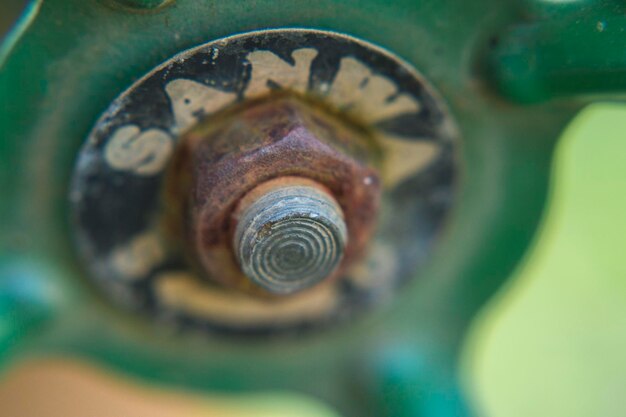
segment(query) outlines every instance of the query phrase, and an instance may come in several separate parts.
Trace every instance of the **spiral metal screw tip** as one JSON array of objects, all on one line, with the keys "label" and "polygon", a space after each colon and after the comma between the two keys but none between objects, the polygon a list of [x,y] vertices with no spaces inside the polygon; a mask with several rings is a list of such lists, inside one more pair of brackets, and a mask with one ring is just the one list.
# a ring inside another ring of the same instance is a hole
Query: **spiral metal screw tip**
[{"label": "spiral metal screw tip", "polygon": [[310,287],[331,275],[337,268],[343,256],[347,240],[347,231],[342,212],[340,207],[331,195],[313,186],[303,185],[288,185],[274,188],[257,198],[243,210],[236,228],[234,238],[234,248],[240,266],[245,275],[255,283],[270,292],[277,294],[290,294]]}]

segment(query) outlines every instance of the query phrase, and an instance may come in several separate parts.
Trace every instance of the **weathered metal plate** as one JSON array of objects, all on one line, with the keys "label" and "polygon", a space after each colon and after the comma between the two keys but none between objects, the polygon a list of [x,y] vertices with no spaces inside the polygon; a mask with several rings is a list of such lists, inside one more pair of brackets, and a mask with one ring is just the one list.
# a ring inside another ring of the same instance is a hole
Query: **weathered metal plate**
[{"label": "weathered metal plate", "polygon": [[[70,199],[73,207],[78,248],[91,274],[115,302],[183,326],[232,332],[261,333],[308,328],[335,321],[390,295],[401,282],[413,276],[425,262],[453,200],[456,171],[455,150],[457,132],[442,100],[418,72],[390,53],[358,39],[337,33],[299,29],[284,29],[247,33],[211,42],[179,54],[142,78],[116,99],[98,121],[77,159]],[[162,189],[165,173],[179,135],[199,121],[245,100],[266,96],[277,89],[314,97],[372,133],[382,150],[382,177],[385,188],[378,230],[364,261],[348,272],[346,277],[330,285],[321,285],[301,295],[280,299],[265,300],[219,288],[197,278],[180,249],[160,226],[163,209]]]}]

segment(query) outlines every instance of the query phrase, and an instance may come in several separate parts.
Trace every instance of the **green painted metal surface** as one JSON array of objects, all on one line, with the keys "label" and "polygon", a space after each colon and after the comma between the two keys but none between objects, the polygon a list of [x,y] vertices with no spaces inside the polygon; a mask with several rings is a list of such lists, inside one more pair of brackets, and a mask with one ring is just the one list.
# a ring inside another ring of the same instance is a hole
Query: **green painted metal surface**
[{"label": "green painted metal surface", "polygon": [[[470,5],[461,0],[395,1],[240,1],[235,2],[179,0],[152,10],[140,10],[96,0],[50,0],[34,4],[2,49],[0,76],[0,216],[1,288],[14,288],[18,273],[21,290],[4,290],[0,302],[0,353],[4,360],[46,354],[73,355],[92,359],[160,383],[182,385],[193,389],[222,391],[295,390],[326,400],[345,415],[444,416],[468,415],[459,386],[458,355],[468,327],[476,313],[506,279],[532,238],[544,204],[553,149],[562,127],[589,100],[578,93],[620,90],[625,77],[603,77],[603,71],[623,68],[615,45],[606,46],[610,59],[597,51],[600,34],[577,30],[560,20],[551,27],[554,16],[569,15],[569,9],[555,10],[542,3],[477,0]],[[334,30],[363,38],[397,53],[422,72],[445,97],[462,131],[462,194],[428,268],[393,301],[357,321],[334,330],[295,338],[254,341],[164,333],[159,326],[115,310],[88,284],[73,252],[67,207],[69,178],[75,155],[94,122],[111,101],[137,78],[179,51],[207,41],[243,31],[282,27],[305,27]],[[593,76],[588,85],[558,74],[571,61]],[[573,51],[568,39],[550,35],[572,30],[590,47]],[[541,60],[556,48],[573,61]],[[617,41],[621,33],[611,22],[601,34]],[[527,52],[546,65],[523,67]],[[597,13],[615,13],[616,3],[603,2]],[[515,28],[530,23],[529,36],[518,35]],[[552,43],[536,46],[545,32]],[[40,291],[42,282],[53,286],[56,291]],[[517,104],[526,101],[545,101],[534,105]]]},{"label": "green painted metal surface", "polygon": [[501,91],[509,97],[522,102],[537,102],[556,97],[570,96],[583,93],[601,95],[626,91],[626,58],[623,53],[624,35],[626,28],[626,18],[623,13],[623,4],[608,2],[589,2],[570,10],[566,9],[555,15],[545,17],[516,25],[493,40],[494,51],[490,58],[494,78]]}]

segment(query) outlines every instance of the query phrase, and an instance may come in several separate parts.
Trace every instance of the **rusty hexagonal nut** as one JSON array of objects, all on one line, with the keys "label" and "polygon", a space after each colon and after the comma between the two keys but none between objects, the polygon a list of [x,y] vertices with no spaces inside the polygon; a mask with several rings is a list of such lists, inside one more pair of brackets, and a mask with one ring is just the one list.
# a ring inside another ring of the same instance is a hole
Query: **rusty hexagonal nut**
[{"label": "rusty hexagonal nut", "polygon": [[348,237],[341,264],[326,280],[332,280],[363,254],[364,249],[374,229],[380,198],[380,183],[376,166],[378,150],[367,134],[315,104],[290,97],[279,97],[247,105],[206,121],[184,135],[173,165],[169,191],[170,202],[182,202],[180,209],[185,216],[184,234],[199,265],[209,279],[227,286],[263,292],[243,274],[233,249],[233,238],[239,219],[239,205],[243,198],[261,184],[284,177],[302,178],[316,183],[334,197],[343,212]]}]

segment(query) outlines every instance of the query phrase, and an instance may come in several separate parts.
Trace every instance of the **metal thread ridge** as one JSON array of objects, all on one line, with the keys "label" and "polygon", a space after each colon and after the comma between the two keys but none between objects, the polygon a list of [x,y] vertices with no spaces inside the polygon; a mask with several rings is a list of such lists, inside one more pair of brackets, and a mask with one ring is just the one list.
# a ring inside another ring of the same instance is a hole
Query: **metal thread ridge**
[{"label": "metal thread ridge", "polygon": [[331,196],[311,186],[291,185],[276,188],[263,195],[247,207],[241,216],[235,231],[234,242],[235,252],[242,270],[253,282],[271,292],[279,294],[289,294],[312,286],[332,274],[336,269],[341,261],[347,241],[347,230],[341,209]]}]

